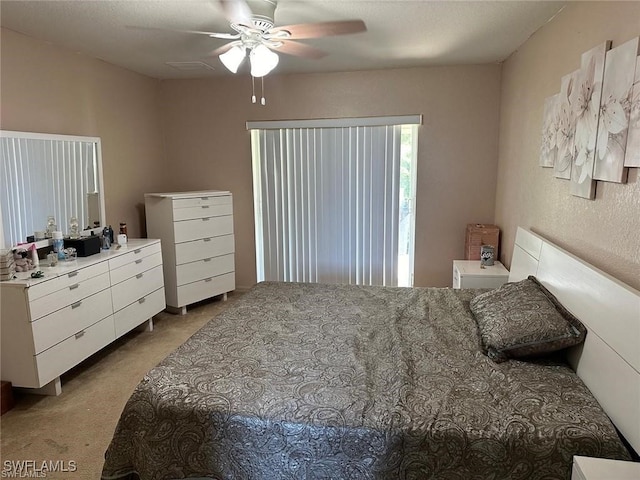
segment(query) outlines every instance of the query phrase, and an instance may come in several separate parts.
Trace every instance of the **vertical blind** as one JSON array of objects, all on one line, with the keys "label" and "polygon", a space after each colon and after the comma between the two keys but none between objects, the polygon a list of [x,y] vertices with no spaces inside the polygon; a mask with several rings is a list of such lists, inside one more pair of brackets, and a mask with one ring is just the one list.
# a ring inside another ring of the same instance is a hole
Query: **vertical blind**
[{"label": "vertical blind", "polygon": [[328,120],[295,122],[293,127],[287,122],[259,122],[247,123],[251,130],[255,204],[258,280],[343,283],[365,285],[397,285],[398,264],[399,188],[400,168],[401,124],[419,123],[420,116],[373,119],[350,119],[353,123]]},{"label": "vertical blind", "polygon": [[[45,230],[48,215],[54,216],[59,230],[66,232],[71,216],[76,216],[81,223],[86,222],[89,217],[88,196],[98,191],[96,166],[97,142],[72,140],[45,140],[28,137],[23,138],[3,136],[0,140],[0,173],[3,187],[0,194],[4,242],[7,246],[26,241],[26,237],[37,231]],[[81,229],[87,226],[80,224]]]}]

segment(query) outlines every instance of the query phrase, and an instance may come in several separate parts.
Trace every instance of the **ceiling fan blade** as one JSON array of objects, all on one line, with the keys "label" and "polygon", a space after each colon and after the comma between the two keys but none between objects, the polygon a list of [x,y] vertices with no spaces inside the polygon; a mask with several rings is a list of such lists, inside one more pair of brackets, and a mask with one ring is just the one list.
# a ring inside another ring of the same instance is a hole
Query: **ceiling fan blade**
[{"label": "ceiling fan blade", "polygon": [[327,53],[314,47],[298,42],[286,40],[281,40],[282,45],[275,47],[268,47],[277,52],[306,58],[317,59],[325,57]]},{"label": "ceiling fan blade", "polygon": [[240,34],[219,33],[211,32],[213,33],[208,33],[208,36],[213,38],[224,39],[234,40],[240,38]]},{"label": "ceiling fan blade", "polygon": [[252,12],[245,0],[218,0],[221,7],[227,20],[235,24],[248,25],[248,26],[252,25],[251,20]]},{"label": "ceiling fan blade", "polygon": [[365,23],[361,20],[349,20],[343,21],[324,22],[290,25],[277,27],[270,30],[268,34],[275,34],[280,31],[286,31],[290,33],[289,39],[299,39],[314,38],[337,35],[360,33],[367,30]]},{"label": "ceiling fan blade", "polygon": [[161,31],[168,32],[193,34],[206,35],[210,37],[222,39],[227,39],[234,40],[240,38],[240,34],[221,33],[215,32],[202,31],[194,30],[185,30],[162,28],[152,27],[132,26],[128,26],[125,28],[140,30]]},{"label": "ceiling fan blade", "polygon": [[232,48],[237,45],[242,45],[242,42],[238,41],[234,41],[226,44],[216,49],[209,53],[209,55],[214,56],[218,56],[228,51]]}]

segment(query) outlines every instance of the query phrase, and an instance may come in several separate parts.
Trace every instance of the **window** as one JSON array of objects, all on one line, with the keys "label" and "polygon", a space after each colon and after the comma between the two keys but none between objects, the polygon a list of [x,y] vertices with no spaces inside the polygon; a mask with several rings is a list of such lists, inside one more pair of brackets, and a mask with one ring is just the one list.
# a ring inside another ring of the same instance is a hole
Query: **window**
[{"label": "window", "polygon": [[365,285],[412,285],[417,131],[421,116],[283,122],[250,122],[253,166],[257,266],[258,280],[343,283]]}]

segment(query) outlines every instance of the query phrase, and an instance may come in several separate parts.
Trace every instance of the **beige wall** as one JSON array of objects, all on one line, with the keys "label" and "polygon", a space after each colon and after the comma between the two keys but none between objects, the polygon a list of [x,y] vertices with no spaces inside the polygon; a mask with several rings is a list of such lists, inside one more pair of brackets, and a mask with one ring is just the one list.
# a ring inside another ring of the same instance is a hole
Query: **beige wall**
[{"label": "beige wall", "polygon": [[267,107],[250,104],[251,84],[248,74],[205,80],[171,80],[162,82],[161,105],[166,148],[174,190],[219,189],[230,190],[234,196],[237,284],[243,288],[256,282],[250,137],[244,126],[247,120],[270,119],[295,119],[408,114],[424,114],[424,124],[420,130],[418,169],[415,282],[417,286],[451,286],[452,259],[463,258],[465,226],[469,222],[493,222],[496,178],[500,74],[500,65],[486,65],[388,70],[344,73],[270,76],[265,79]]},{"label": "beige wall", "polygon": [[420,131],[418,181],[415,285],[451,285],[451,260],[463,256],[464,229],[467,222],[489,222],[493,220],[500,83],[499,65],[426,68],[347,73],[275,76],[266,78],[267,108],[250,104],[251,83],[248,75],[202,80],[160,82],[97,60],[3,29],[1,30],[0,127],[7,130],[99,136],[102,141],[107,220],[113,225],[126,220],[131,236],[144,235],[143,194],[150,191],[200,189],[210,188],[231,190],[234,194],[237,243],[237,284],[245,287],[255,283],[255,264],[250,143],[245,121],[261,119],[313,118],[423,113],[425,122]]},{"label": "beige wall", "polygon": [[167,188],[164,182],[167,177],[162,166],[162,140],[158,110],[159,82],[121,68],[36,40],[6,29],[0,29],[0,128],[7,130],[93,136],[101,137],[107,221],[115,227],[119,221],[127,221],[130,236],[138,236],[144,231],[142,219],[145,192]]},{"label": "beige wall", "polygon": [[569,192],[569,182],[553,178],[552,169],[544,169],[538,166],[541,126],[544,99],[559,91],[561,77],[580,67],[580,54],[607,40],[612,40],[613,47],[640,35],[640,2],[570,2],[559,15],[530,38],[503,66],[497,198],[495,220],[504,230],[502,259],[509,263],[517,225],[531,228],[568,250],[636,288],[640,288],[640,183],[638,179],[638,169],[630,169],[627,185],[598,182],[596,200],[591,201],[571,196]]},{"label": "beige wall", "polygon": [[423,113],[425,121],[420,131],[416,247],[416,285],[449,285],[451,260],[462,257],[465,223],[495,221],[503,228],[502,260],[509,265],[516,226],[530,227],[624,281],[640,289],[640,184],[637,170],[631,170],[627,185],[599,182],[595,202],[570,196],[567,182],[553,178],[550,170],[537,167],[543,100],[559,90],[560,77],[578,67],[581,53],[605,40],[612,40],[614,46],[639,34],[640,2],[570,2],[562,13],[534,35],[501,67],[497,65],[423,68],[347,73],[274,76],[266,78],[267,108],[250,104],[250,80],[247,75],[209,80],[158,81],[1,28],[0,33],[0,125],[2,129],[98,136],[102,138],[107,214],[109,223],[128,221],[131,236],[143,234],[143,193],[148,191],[207,188],[230,189],[235,197],[238,285],[247,286],[255,282],[255,263],[249,137],[243,122],[258,119],[308,118]]}]

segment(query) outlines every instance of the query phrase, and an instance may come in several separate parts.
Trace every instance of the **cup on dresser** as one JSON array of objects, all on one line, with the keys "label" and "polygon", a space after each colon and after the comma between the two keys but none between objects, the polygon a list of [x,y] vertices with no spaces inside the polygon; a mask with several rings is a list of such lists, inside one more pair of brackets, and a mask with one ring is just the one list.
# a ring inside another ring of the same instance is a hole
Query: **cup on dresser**
[{"label": "cup on dresser", "polygon": [[58,258],[57,253],[53,252],[50,252],[47,256],[47,264],[49,267],[53,267],[57,265],[58,261]]},{"label": "cup on dresser", "polygon": [[77,251],[74,247],[71,247],[64,249],[65,257],[65,261],[73,261],[77,260]]},{"label": "cup on dresser", "polygon": [[117,239],[118,246],[119,245],[123,247],[126,246],[127,242],[127,235],[125,234],[118,234]]}]

